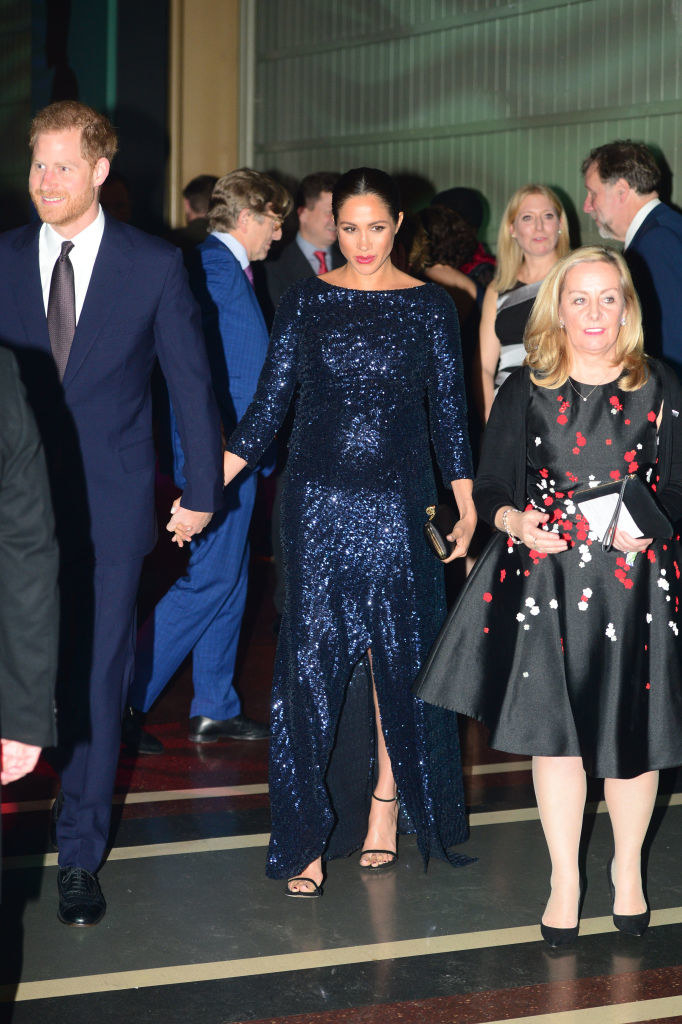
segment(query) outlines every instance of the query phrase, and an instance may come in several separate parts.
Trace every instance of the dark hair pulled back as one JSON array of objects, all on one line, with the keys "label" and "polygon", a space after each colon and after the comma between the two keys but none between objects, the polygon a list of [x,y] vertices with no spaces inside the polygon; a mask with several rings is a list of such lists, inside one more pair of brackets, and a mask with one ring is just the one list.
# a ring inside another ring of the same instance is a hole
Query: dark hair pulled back
[{"label": "dark hair pulled back", "polygon": [[396,222],[401,211],[401,201],[398,186],[392,177],[384,171],[375,168],[362,167],[348,170],[339,178],[332,192],[332,212],[336,223],[340,208],[350,198],[366,195],[374,195],[383,202]]}]

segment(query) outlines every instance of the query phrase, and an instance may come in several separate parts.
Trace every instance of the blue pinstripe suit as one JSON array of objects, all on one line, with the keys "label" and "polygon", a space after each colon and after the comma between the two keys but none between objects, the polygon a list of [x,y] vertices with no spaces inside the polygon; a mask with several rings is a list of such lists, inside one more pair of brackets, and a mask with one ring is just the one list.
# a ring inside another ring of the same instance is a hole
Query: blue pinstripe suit
[{"label": "blue pinstripe suit", "polygon": [[[141,710],[148,710],[187,655],[192,651],[194,696],[189,717],[200,715],[221,721],[240,713],[240,701],[232,683],[248,578],[248,531],[256,492],[257,472],[246,470],[224,491],[224,503],[202,535],[193,541],[186,574],[172,586],[143,625],[138,636],[135,677],[130,693],[130,703]],[[253,289],[235,256],[217,237],[211,236],[198,247],[198,259],[191,277],[193,289],[200,305],[214,388],[226,437],[230,433],[251,402],[268,346],[268,332]],[[173,442],[176,483],[183,487],[184,457],[177,428],[173,421]]]}]

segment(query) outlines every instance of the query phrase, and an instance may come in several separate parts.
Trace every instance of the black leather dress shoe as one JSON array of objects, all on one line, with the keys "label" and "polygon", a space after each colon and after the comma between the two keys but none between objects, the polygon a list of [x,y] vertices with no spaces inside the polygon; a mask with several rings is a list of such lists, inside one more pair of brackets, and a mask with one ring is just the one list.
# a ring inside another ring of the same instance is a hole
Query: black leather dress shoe
[{"label": "black leather dress shoe", "polygon": [[269,735],[269,726],[255,721],[242,714],[225,720],[216,720],[203,716],[195,716],[190,718],[189,739],[196,743],[209,743],[216,742],[221,739],[254,740],[266,739]]},{"label": "black leather dress shoe", "polygon": [[164,747],[161,741],[143,728],[144,713],[129,705],[125,711],[122,723],[121,739],[124,746],[132,753],[153,755],[163,753]]},{"label": "black leather dress shoe", "polygon": [[76,867],[65,867],[58,870],[58,891],[59,895],[58,916],[60,921],[68,925],[83,927],[95,925],[102,919],[106,910],[106,903],[96,875],[82,868]]}]

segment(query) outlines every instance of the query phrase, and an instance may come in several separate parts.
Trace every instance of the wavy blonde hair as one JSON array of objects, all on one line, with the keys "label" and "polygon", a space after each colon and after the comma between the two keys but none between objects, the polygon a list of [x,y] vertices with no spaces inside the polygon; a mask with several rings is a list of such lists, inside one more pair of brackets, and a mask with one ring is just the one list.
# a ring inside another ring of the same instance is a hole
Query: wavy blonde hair
[{"label": "wavy blonde hair", "polygon": [[580,263],[605,263],[615,268],[619,276],[624,302],[624,324],[619,331],[614,352],[614,365],[623,363],[623,370],[617,385],[625,391],[638,390],[649,377],[648,359],[645,353],[640,305],[625,261],[617,251],[597,246],[589,246],[576,249],[557,263],[542,282],[524,333],[524,344],[527,354],[525,362],[530,368],[532,381],[537,385],[552,389],[563,387],[570,373],[572,355],[567,345],[565,329],[560,326],[559,308],[568,272]]},{"label": "wavy blonde hair", "polygon": [[512,225],[518,214],[520,206],[527,197],[534,195],[541,195],[551,203],[558,215],[561,229],[557,242],[556,252],[559,259],[565,256],[569,251],[570,244],[568,224],[563,206],[559,198],[553,190],[547,186],[532,183],[523,186],[516,190],[509,200],[502,217],[498,233],[496,254],[497,264],[497,271],[491,286],[499,293],[509,290],[515,285],[518,279],[518,274],[524,259],[523,251],[511,234]]}]

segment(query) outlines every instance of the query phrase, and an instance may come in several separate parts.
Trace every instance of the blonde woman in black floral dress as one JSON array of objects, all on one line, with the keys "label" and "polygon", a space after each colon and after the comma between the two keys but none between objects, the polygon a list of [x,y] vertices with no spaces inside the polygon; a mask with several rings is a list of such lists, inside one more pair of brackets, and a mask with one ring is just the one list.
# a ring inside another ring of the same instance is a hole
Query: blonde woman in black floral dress
[{"label": "blonde woman in black floral dress", "polygon": [[617,529],[612,550],[605,552],[574,500],[576,491],[635,472],[647,483],[673,525],[682,517],[682,392],[673,372],[644,354],[640,310],[624,260],[613,251],[594,247],[576,250],[553,268],[541,288],[525,335],[526,364],[504,383],[490,413],[474,494],[479,514],[498,531],[473,571],[422,671],[416,693],[425,700],[482,720],[490,727],[492,748],[533,755],[533,781],[552,866],[551,893],[542,920],[542,933],[551,946],[568,945],[577,935],[581,886],[578,856],[588,774],[602,778],[614,837],[614,856],[607,866],[615,925],[629,934],[642,935],[650,920],[641,880],[641,849],[656,798],[659,769],[682,764],[682,678],[679,641],[682,551],[677,530],[671,540],[637,537]]}]

